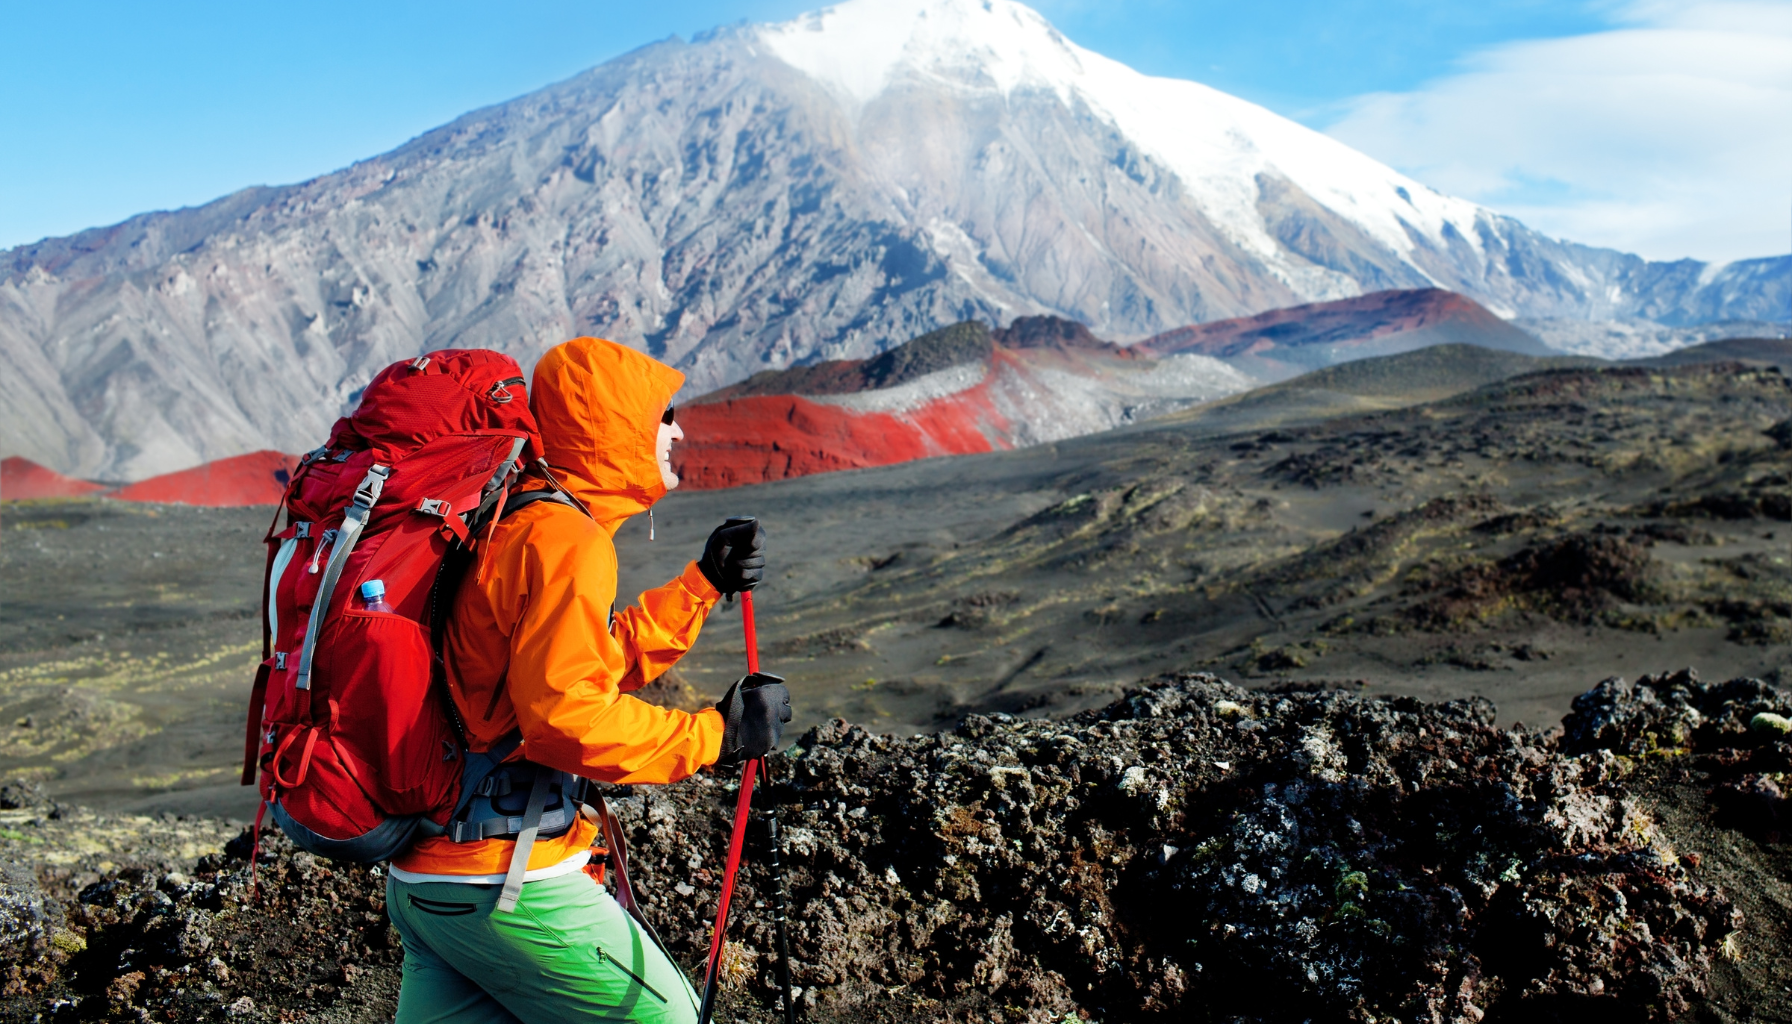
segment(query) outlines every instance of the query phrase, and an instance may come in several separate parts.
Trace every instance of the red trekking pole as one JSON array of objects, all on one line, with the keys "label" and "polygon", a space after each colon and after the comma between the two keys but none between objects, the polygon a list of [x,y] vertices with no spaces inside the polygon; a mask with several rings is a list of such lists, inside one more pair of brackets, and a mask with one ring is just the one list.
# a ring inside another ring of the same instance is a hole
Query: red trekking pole
[{"label": "red trekking pole", "polygon": [[[760,766],[759,759],[750,759],[744,765],[716,921],[714,929],[699,1024],[710,1024],[719,986],[719,974],[730,901],[735,886],[749,813],[754,779]],[[750,675],[759,671],[755,623],[751,591],[742,591],[740,594],[748,671]]]}]

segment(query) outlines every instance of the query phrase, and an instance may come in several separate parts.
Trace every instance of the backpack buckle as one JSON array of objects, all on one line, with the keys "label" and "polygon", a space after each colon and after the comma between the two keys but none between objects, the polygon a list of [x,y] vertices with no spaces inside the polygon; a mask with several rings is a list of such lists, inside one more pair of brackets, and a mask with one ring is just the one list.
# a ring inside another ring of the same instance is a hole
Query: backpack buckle
[{"label": "backpack buckle", "polygon": [[286,671],[287,652],[274,652],[274,668],[278,671]]},{"label": "backpack buckle", "polygon": [[377,501],[382,492],[385,481],[390,473],[389,467],[379,464],[373,464],[354,494],[353,504],[365,509],[371,508]]},{"label": "backpack buckle", "polygon": [[480,781],[479,785],[475,790],[476,795],[488,798],[492,797],[509,795],[513,790],[512,782],[508,773],[493,773]]},{"label": "backpack buckle", "polygon": [[430,362],[430,356],[421,356],[414,360],[409,365],[413,371],[421,372],[427,369]]},{"label": "backpack buckle", "polygon": [[415,511],[445,518],[453,511],[451,504],[448,500],[423,498],[419,502]]}]

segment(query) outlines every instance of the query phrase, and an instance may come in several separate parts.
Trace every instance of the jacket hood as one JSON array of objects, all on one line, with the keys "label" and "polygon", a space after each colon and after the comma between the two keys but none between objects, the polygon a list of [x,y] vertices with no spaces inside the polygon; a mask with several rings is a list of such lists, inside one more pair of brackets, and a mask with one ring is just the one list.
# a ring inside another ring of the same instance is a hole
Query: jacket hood
[{"label": "jacket hood", "polygon": [[562,484],[584,503],[598,523],[613,535],[624,520],[649,508],[667,492],[656,463],[658,430],[666,404],[683,384],[685,375],[633,349],[600,338],[580,337],[554,347],[535,365],[529,403],[539,426],[547,460]]}]

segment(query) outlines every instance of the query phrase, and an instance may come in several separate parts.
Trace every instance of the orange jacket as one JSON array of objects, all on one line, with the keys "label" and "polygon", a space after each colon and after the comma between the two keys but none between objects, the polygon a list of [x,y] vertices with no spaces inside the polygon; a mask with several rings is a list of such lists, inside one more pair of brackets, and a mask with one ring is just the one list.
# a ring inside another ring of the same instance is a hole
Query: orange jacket
[{"label": "orange jacket", "polygon": [[[721,596],[692,562],[677,579],[641,595],[639,605],[612,614],[618,579],[613,534],[627,518],[646,509],[666,493],[655,458],[659,420],[684,375],[622,345],[583,337],[555,347],[536,365],[530,399],[554,473],[592,515],[552,502],[537,502],[498,522],[489,538],[479,542],[476,565],[461,586],[443,641],[449,684],[473,750],[485,750],[520,729],[522,758],[597,780],[618,783],[668,783],[687,777],[719,757],[724,720],[713,708],[695,714],[652,706],[626,694],[659,676],[693,645],[705,616]],[[461,843],[435,838],[422,840],[393,862],[402,870],[432,874],[502,874],[509,865],[511,840]],[[529,868],[552,866],[590,844],[596,829],[584,821],[560,838],[536,843]],[[540,488],[540,480],[524,479],[516,489]]]}]

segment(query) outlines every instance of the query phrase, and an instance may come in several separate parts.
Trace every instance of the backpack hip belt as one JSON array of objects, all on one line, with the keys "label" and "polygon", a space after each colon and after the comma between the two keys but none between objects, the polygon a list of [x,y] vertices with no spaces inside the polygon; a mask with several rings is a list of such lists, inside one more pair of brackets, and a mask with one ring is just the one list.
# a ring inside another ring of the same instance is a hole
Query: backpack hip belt
[{"label": "backpack hip belt", "polygon": [[[443,832],[454,843],[468,843],[491,839],[515,839],[533,825],[537,838],[554,838],[567,832],[578,818],[586,780],[574,773],[559,771],[529,762],[503,763],[469,789],[464,789],[461,804]],[[547,799],[535,822],[529,821],[526,794],[532,794],[537,778],[547,779]]]}]

